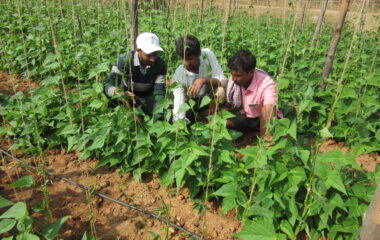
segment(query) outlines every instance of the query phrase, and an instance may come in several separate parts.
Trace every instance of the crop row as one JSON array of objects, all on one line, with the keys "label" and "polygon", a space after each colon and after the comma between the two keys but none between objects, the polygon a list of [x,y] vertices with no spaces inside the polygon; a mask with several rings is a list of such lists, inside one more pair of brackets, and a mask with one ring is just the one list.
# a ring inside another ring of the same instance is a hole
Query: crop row
[{"label": "crop row", "polygon": [[[332,27],[325,25],[316,48],[309,47],[314,25],[308,22],[302,31],[290,36],[293,19],[279,19],[271,17],[248,17],[242,14],[230,17],[225,23],[223,12],[207,8],[202,27],[198,23],[198,12],[177,6],[163,6],[157,9],[144,2],[139,9],[139,31],[153,31],[160,37],[164,51],[162,56],[169,64],[169,77],[179,62],[174,50],[174,39],[187,33],[197,34],[203,47],[211,47],[219,58],[223,69],[226,69],[226,59],[238,49],[249,48],[257,57],[259,66],[275,77],[279,87],[279,107],[284,111],[286,118],[273,120],[271,124],[275,145],[269,148],[259,139],[257,145],[238,150],[232,142],[240,135],[225,128],[226,119],[232,115],[225,111],[210,117],[210,123],[198,122],[190,127],[183,122],[169,123],[172,101],[171,87],[167,88],[166,98],[160,103],[154,115],[164,115],[164,121],[146,117],[142,122],[134,120],[141,110],[132,110],[122,107],[108,108],[108,100],[103,94],[103,80],[118,55],[127,50],[130,42],[128,5],[121,1],[110,1],[105,6],[98,1],[90,4],[86,1],[63,1],[63,6],[56,1],[14,1],[1,3],[0,18],[0,42],[1,70],[20,74],[40,80],[41,88],[31,90],[29,96],[19,92],[11,96],[1,95],[0,115],[3,119],[0,136],[15,139],[14,149],[23,149],[32,153],[39,153],[48,148],[59,147],[80,151],[81,160],[95,155],[99,160],[98,167],[106,165],[120,168],[121,172],[131,172],[138,180],[146,172],[158,174],[163,186],[188,187],[192,198],[223,198],[222,213],[237,208],[238,217],[245,222],[245,228],[236,237],[256,240],[263,234],[270,239],[294,238],[303,230],[314,240],[323,235],[333,239],[357,238],[361,219],[372,194],[376,173],[364,173],[357,164],[353,153],[344,154],[337,150],[324,154],[319,152],[320,143],[329,136],[344,141],[358,154],[380,150],[379,111],[379,34],[363,32],[353,35],[350,27],[344,32],[334,66],[325,90],[318,88]],[[342,92],[337,94],[337,79],[341,78],[346,65]],[[354,46],[350,60],[346,62],[346,50],[352,42]],[[325,128],[330,112],[334,115],[331,128]],[[336,110],[332,112],[331,106],[337,100]],[[310,137],[316,140],[314,145],[309,144]],[[286,70],[280,75],[282,64]]]}]

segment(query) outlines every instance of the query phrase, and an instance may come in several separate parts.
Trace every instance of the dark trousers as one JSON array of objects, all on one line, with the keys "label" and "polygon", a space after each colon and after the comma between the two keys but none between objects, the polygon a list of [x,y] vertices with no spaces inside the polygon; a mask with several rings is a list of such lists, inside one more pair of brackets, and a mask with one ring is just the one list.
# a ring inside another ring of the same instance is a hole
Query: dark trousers
[{"label": "dark trousers", "polygon": [[[154,98],[153,94],[147,94],[143,95],[139,94],[140,95],[135,94],[135,100],[136,102],[135,107],[137,107],[141,106],[141,107],[143,111],[146,115],[152,116],[153,109],[154,103]],[[132,99],[129,97],[125,97],[127,98],[115,99],[111,100],[110,105],[112,106],[110,107],[115,107],[120,104],[132,107],[133,105]]]},{"label": "dark trousers", "polygon": [[234,117],[227,119],[233,122],[236,127],[235,130],[242,132],[255,131],[259,131],[260,129],[260,119],[259,117],[255,118],[250,118],[248,117],[244,114],[239,113]]}]

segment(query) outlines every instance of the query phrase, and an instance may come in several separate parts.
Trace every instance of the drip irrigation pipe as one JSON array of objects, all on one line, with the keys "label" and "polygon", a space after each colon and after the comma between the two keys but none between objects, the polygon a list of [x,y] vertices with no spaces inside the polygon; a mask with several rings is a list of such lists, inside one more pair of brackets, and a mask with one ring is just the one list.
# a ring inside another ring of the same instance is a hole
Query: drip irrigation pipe
[{"label": "drip irrigation pipe", "polygon": [[[50,176],[60,179],[68,183],[76,186],[92,194],[119,204],[123,206],[128,207],[137,211],[143,213],[161,221],[167,224],[168,224],[174,228],[183,232],[198,240],[202,240],[203,238],[188,230],[180,226],[149,211],[127,203],[120,201],[109,196],[101,193],[95,190],[91,190],[87,187],[79,183],[73,181],[63,176],[54,173],[48,170],[45,172]],[[38,168],[27,163],[26,162],[19,159],[14,156],[1,148],[0,147],[0,152],[1,152],[7,156],[21,163],[30,168],[34,169],[38,171],[42,170]]]}]

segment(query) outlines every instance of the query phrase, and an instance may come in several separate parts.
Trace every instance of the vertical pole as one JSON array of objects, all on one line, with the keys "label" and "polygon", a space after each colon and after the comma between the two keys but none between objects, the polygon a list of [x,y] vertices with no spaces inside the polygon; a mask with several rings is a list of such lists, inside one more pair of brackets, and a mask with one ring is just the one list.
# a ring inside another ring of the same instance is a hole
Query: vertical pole
[{"label": "vertical pole", "polygon": [[302,8],[300,16],[300,20],[299,29],[301,32],[303,29],[303,25],[306,12],[306,11],[308,0],[302,0]]},{"label": "vertical pole", "polygon": [[61,19],[62,18],[64,18],[63,7],[63,5],[62,0],[59,0],[60,12]]},{"label": "vertical pole", "polygon": [[367,210],[364,216],[363,224],[362,227],[360,235],[360,239],[363,240],[373,240],[377,239],[380,235],[380,184],[378,184],[377,189]]},{"label": "vertical pole", "polygon": [[204,0],[200,0],[200,9],[199,24],[200,28],[202,28],[203,22],[204,6]]},{"label": "vertical pole", "polygon": [[131,24],[131,49],[136,49],[136,41],[138,30],[138,11],[137,13],[138,5],[138,0],[130,0],[130,6]]},{"label": "vertical pole", "polygon": [[324,17],[327,8],[328,2],[328,0],[324,0],[323,5],[322,4],[320,14],[319,16],[315,31],[314,32],[311,46],[315,48],[317,40],[321,27]]},{"label": "vertical pole", "polygon": [[340,17],[337,23],[336,27],[327,56],[327,58],[325,66],[323,70],[323,74],[322,79],[320,83],[321,89],[325,89],[327,85],[326,81],[325,81],[328,77],[332,67],[334,58],[336,51],[340,38],[346,15],[348,11],[350,0],[343,0],[342,3],[340,11]]}]

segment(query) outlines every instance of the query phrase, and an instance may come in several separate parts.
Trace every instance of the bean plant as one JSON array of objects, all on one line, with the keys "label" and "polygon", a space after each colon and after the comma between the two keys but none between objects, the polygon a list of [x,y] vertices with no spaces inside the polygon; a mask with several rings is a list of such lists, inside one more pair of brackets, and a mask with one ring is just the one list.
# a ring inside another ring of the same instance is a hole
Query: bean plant
[{"label": "bean plant", "polygon": [[[270,127],[275,145],[269,146],[259,138],[256,144],[242,149],[235,148],[234,141],[240,134],[225,128],[226,120],[233,115],[227,111],[221,111],[204,122],[200,121],[190,126],[182,121],[170,123],[173,85],[167,86],[166,97],[156,107],[153,118],[143,117],[141,109],[131,109],[123,106],[109,107],[111,101],[103,95],[103,82],[118,56],[130,47],[128,3],[120,0],[107,1],[104,5],[99,1],[26,1],[1,2],[0,18],[0,70],[37,79],[42,87],[27,93],[18,92],[12,96],[0,95],[1,137],[15,140],[11,149],[21,149],[31,153],[39,153],[39,148],[47,149],[57,147],[80,152],[80,160],[95,156],[99,161],[98,166],[118,167],[122,173],[131,172],[135,178],[141,179],[144,173],[154,173],[158,175],[163,186],[188,187],[191,198],[204,200],[215,199],[222,201],[222,214],[235,209],[238,218],[244,222],[244,228],[235,237],[245,239],[296,239],[299,234],[305,233],[313,240],[323,236],[332,239],[354,239],[358,237],[362,216],[368,205],[380,172],[365,173],[354,159],[357,155],[380,150],[379,109],[380,64],[379,51],[380,32],[353,32],[349,26],[344,29],[327,87],[324,91],[319,86],[333,27],[324,23],[316,48],[309,45],[316,25],[305,21],[302,31],[294,31],[296,14],[283,18],[268,16],[249,17],[244,12],[228,16],[214,8],[204,9],[202,27],[198,21],[199,9],[164,4],[158,8],[143,1],[139,8],[139,32],[149,31],[158,34],[164,49],[160,56],[168,62],[168,79],[180,62],[175,52],[174,39],[189,33],[194,34],[200,39],[202,47],[210,47],[215,53],[228,76],[227,59],[236,51],[243,48],[251,50],[257,57],[258,67],[264,69],[278,82],[278,106],[286,117],[272,120]],[[322,142],[329,138],[342,141],[353,150],[344,154],[338,149],[325,154],[319,151]],[[347,49],[352,44],[349,61],[345,61]],[[182,110],[190,110],[194,103],[190,102]],[[115,96],[113,101],[121,100],[122,96]],[[344,79],[338,82],[344,69]]]}]

